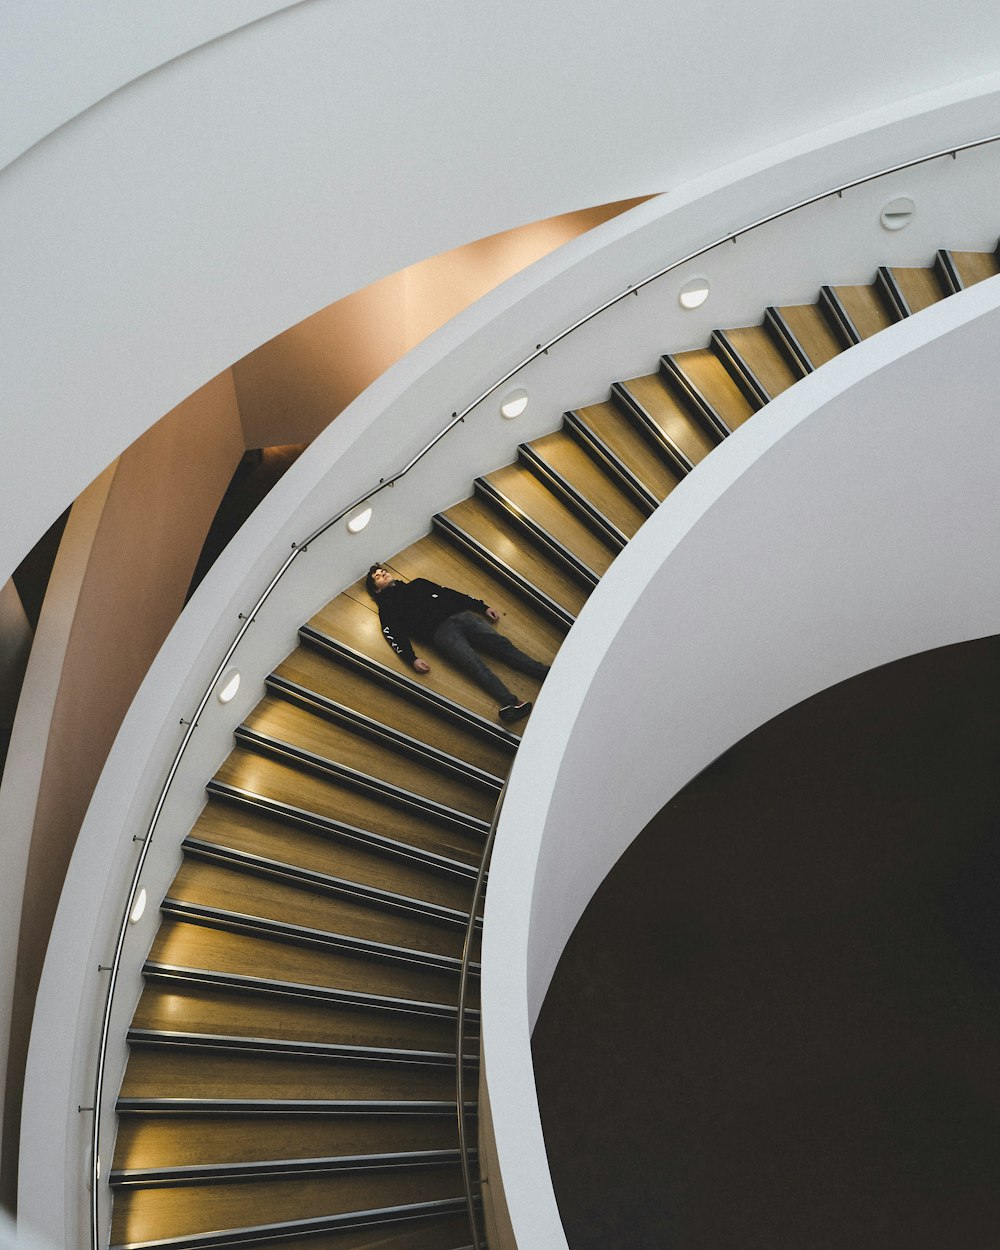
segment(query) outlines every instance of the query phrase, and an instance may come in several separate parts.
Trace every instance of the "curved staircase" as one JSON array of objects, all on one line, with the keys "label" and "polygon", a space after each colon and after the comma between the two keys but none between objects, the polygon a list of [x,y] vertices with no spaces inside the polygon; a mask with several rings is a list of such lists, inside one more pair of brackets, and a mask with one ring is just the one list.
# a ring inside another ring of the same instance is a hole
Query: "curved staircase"
[{"label": "curved staircase", "polygon": [[[130,1056],[118,1103],[119,1128],[110,1182],[115,1192],[111,1244],[121,1247],[269,1247],[273,1250],[456,1250],[471,1245],[458,1155],[454,1039],[461,950],[478,863],[499,793],[520,739],[497,723],[491,700],[443,660],[424,678],[404,667],[382,640],[375,606],[360,582],[340,593],[301,630],[299,646],[268,679],[267,694],[237,733],[234,750],[209,784],[206,807],[188,836],[145,969],[145,988],[129,1032]],[[647,516],[715,445],[781,391],[840,351],[936,300],[1000,271],[996,254],[941,252],[929,269],[880,269],[870,287],[824,287],[814,305],[768,308],[761,325],[715,332],[707,348],[662,356],[655,374],[613,383],[609,399],[566,414],[563,428],[520,448],[517,462],[477,480],[473,496],[433,518],[431,533],[386,563],[404,580],[421,576],[471,592],[501,611],[501,628],[519,647],[549,663],[597,580]],[[503,680],[522,697],[534,698],[538,685],[496,663]],[[474,1087],[478,1048],[473,1009],[466,1064]]]}]

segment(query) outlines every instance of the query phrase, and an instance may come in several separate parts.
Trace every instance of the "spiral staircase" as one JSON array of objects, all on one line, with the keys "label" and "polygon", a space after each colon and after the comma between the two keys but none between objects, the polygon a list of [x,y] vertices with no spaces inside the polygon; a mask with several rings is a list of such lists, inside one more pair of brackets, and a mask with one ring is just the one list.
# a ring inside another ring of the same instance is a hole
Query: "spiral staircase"
[{"label": "spiral staircase", "polygon": [[[183,862],[161,906],[161,921],[144,969],[145,987],[128,1034],[130,1057],[119,1097],[111,1242],[114,1247],[453,1250],[472,1245],[458,1153],[455,1030],[462,945],[479,858],[519,737],[500,725],[488,697],[426,647],[432,672],[419,678],[385,646],[373,603],[360,582],[343,591],[301,629],[298,648],[268,678],[266,695],[237,732],[233,751],[207,786],[207,804],[183,845]],[[400,578],[426,577],[479,596],[501,612],[500,627],[519,647],[549,663],[600,576],[652,511],[710,451],[772,398],[843,350],[927,305],[999,272],[997,253],[940,252],[928,268],[880,268],[869,286],[827,286],[812,305],[766,308],[761,325],[716,331],[705,348],[661,356],[656,373],[612,383],[608,399],[567,413],[561,429],[520,447],[517,461],[477,480],[471,497],[433,518],[430,533],[386,562]],[[474,1090],[478,1051],[474,1000],[463,1064]],[[520,697],[535,698],[538,685],[498,663],[497,671]]]}]

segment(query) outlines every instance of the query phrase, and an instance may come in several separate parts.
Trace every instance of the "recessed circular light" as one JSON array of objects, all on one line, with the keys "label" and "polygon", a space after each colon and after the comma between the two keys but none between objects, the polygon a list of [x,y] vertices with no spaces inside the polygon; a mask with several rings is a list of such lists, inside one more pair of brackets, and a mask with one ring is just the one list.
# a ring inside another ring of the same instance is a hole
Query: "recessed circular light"
[{"label": "recessed circular light", "polygon": [[222,677],[217,692],[217,697],[220,703],[226,704],[234,698],[239,688],[241,678],[238,670],[232,669]]},{"label": "recessed circular light", "polygon": [[899,230],[910,224],[915,214],[915,204],[912,198],[904,195],[891,200],[884,205],[880,214],[880,222],[885,229],[893,231]]},{"label": "recessed circular light", "polygon": [[508,393],[501,402],[500,411],[503,417],[510,419],[520,416],[526,409],[528,402],[528,392],[523,388],[516,388]]},{"label": "recessed circular light", "polygon": [[141,887],[137,896],[129,917],[130,923],[136,924],[141,918],[145,910],[147,899],[147,892],[145,887]]},{"label": "recessed circular light", "polygon": [[347,528],[350,533],[359,533],[367,526],[372,516],[372,508],[369,506],[352,516],[347,522]]},{"label": "recessed circular light", "polygon": [[690,279],[681,289],[678,294],[679,303],[684,308],[690,310],[700,307],[708,298],[710,288],[708,280],[702,277]]}]

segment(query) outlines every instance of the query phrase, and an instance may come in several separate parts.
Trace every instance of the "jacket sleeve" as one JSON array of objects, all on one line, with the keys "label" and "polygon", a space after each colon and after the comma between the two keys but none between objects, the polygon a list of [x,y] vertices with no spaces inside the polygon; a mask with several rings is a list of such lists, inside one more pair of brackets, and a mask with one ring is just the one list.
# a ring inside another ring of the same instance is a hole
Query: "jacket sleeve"
[{"label": "jacket sleeve", "polygon": [[387,643],[408,665],[412,666],[416,658],[410,640],[397,613],[394,613],[389,605],[379,604],[379,613],[383,637]]}]

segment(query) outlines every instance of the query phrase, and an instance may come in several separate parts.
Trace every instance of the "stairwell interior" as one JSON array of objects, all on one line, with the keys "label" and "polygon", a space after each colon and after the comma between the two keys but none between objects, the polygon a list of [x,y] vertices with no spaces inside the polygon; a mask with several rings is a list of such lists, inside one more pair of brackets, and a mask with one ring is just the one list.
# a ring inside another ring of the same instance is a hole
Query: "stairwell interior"
[{"label": "stairwell interior", "polygon": [[[472,1244],[458,1158],[454,1036],[462,940],[480,855],[519,737],[499,724],[490,699],[442,659],[425,678],[414,675],[385,647],[373,602],[358,582],[339,594],[301,629],[299,646],[269,677],[266,696],[238,730],[232,754],[207,784],[207,806],[184,842],[182,865],[161,907],[161,921],[144,970],[145,988],[128,1035],[130,1057],[118,1101],[119,1128],[109,1183],[114,1193],[111,1245],[118,1247],[382,1247],[394,1250],[457,1250]],[[716,331],[704,347],[661,356],[656,372],[611,383],[609,397],[566,413],[562,428],[521,447],[517,461],[476,480],[471,497],[433,517],[429,534],[385,561],[401,579],[425,577],[479,596],[501,613],[501,628],[518,646],[550,663],[600,577],[647,517],[716,445],[802,376],[894,322],[1000,271],[997,254],[940,251],[928,267],[880,268],[869,286],[824,286],[814,304],[763,309],[761,324]],[[537,697],[538,685],[497,664],[501,677],[524,698]],[[465,1064],[474,1089],[478,1049],[473,1002]]]}]

